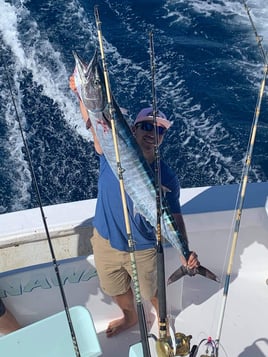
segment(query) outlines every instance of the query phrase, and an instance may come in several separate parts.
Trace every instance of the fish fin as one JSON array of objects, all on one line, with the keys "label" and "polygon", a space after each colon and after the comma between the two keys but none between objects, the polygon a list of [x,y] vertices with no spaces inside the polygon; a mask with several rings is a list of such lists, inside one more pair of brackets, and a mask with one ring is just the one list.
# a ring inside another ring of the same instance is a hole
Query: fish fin
[{"label": "fish fin", "polygon": [[178,280],[185,275],[193,276],[197,274],[199,274],[211,280],[213,280],[217,282],[220,282],[220,279],[212,272],[206,268],[202,266],[200,266],[197,268],[193,269],[189,269],[185,266],[181,265],[183,266],[180,267],[172,273],[168,279],[167,284],[168,285]]},{"label": "fish fin", "polygon": [[[91,60],[88,65],[85,62],[84,65],[86,69],[85,72],[85,76],[87,77],[89,72],[92,71],[92,67],[96,64],[98,64],[99,58],[97,49],[96,48],[93,56]],[[82,62],[82,63],[84,62],[80,59]]]},{"label": "fish fin", "polygon": [[208,269],[202,266],[200,266],[196,269],[196,273],[201,275],[207,278],[215,281],[220,283],[220,279],[212,272]]},{"label": "fish fin", "polygon": [[183,276],[187,274],[187,272],[185,271],[187,271],[186,267],[182,265],[183,266],[181,266],[171,274],[169,278],[168,277],[167,285],[169,285],[174,282],[178,280],[183,277]]},{"label": "fish fin", "polygon": [[163,194],[164,198],[166,194],[166,193],[171,192],[172,192],[168,187],[161,185],[162,190]]},{"label": "fish fin", "polygon": [[121,113],[124,115],[128,115],[128,110],[124,108],[120,107]]}]

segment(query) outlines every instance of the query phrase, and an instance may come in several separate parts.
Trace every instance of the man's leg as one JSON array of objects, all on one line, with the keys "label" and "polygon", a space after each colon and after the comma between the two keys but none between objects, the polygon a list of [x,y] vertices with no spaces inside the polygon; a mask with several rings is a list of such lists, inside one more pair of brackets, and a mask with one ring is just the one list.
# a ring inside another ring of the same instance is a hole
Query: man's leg
[{"label": "man's leg", "polygon": [[107,337],[111,337],[136,324],[137,322],[137,314],[134,301],[133,293],[130,287],[131,285],[131,277],[123,266],[125,260],[129,261],[129,253],[119,251],[111,247],[109,241],[99,235],[96,229],[94,229],[94,234],[91,241],[93,247],[94,257],[96,267],[100,281],[100,285],[104,293],[112,297],[123,313],[123,317],[112,321],[109,324],[106,331]]},{"label": "man's leg", "polygon": [[135,307],[133,293],[131,288],[124,294],[113,297],[114,300],[123,312],[123,317],[119,319],[110,322],[106,331],[107,337],[111,337],[123,331],[124,330],[129,328],[136,324],[138,319],[137,317],[137,313]]},{"label": "man's leg", "polygon": [[151,302],[154,307],[158,317],[159,317],[159,304],[157,294],[151,298]]}]

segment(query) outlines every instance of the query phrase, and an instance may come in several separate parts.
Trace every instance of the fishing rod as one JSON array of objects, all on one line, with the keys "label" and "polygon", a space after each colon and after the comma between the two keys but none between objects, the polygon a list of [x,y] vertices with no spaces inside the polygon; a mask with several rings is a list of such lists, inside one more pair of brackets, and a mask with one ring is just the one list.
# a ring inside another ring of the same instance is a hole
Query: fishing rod
[{"label": "fishing rod", "polygon": [[262,38],[258,34],[248,7],[245,1],[243,0],[244,5],[246,10],[255,35],[264,62],[263,77],[261,83],[254,114],[248,146],[246,154],[246,158],[245,163],[243,167],[241,180],[237,197],[239,197],[236,210],[236,218],[234,222],[233,235],[229,259],[225,280],[224,288],[223,293],[223,299],[220,316],[218,327],[217,336],[216,340],[217,346],[216,356],[218,357],[220,342],[221,335],[227,300],[230,281],[234,259],[238,238],[241,219],[247,184],[248,179],[248,175],[251,163],[252,155],[255,142],[257,128],[260,112],[265,86],[268,69],[267,56],[264,50],[262,43]]},{"label": "fishing rod", "polygon": [[161,224],[162,209],[161,188],[160,154],[159,145],[159,135],[157,131],[157,104],[155,84],[155,58],[154,49],[153,32],[149,32],[150,54],[150,59],[152,90],[152,104],[153,112],[154,134],[154,154],[155,162],[154,166],[155,180],[156,202],[157,221],[156,227],[157,249],[157,283],[158,293],[159,315],[159,338],[156,343],[156,347],[158,356],[171,356],[171,347],[167,338],[167,320],[166,297],[165,270],[165,265],[164,252],[162,243]]},{"label": "fishing rod", "polygon": [[117,135],[114,114],[114,109],[111,90],[108,70],[106,62],[103,44],[103,39],[101,27],[101,23],[97,6],[95,6],[94,11],[99,42],[101,57],[103,68],[106,91],[108,107],[111,121],[111,126],[115,152],[118,174],[123,210],[124,217],[128,241],[131,265],[132,269],[132,277],[134,288],[134,293],[136,301],[138,318],[140,330],[143,353],[143,357],[149,357],[151,356],[148,338],[148,334],[143,304],[142,302],[139,283],[138,278],[136,261],[135,256],[135,244],[133,239],[129,220],[128,209],[126,199],[123,174],[124,170],[121,165],[120,155]]},{"label": "fishing rod", "polygon": [[75,332],[71,318],[69,309],[60,274],[58,267],[59,266],[55,255],[45,215],[41,198],[40,192],[32,162],[31,155],[27,141],[24,134],[22,125],[20,117],[18,112],[14,94],[12,88],[7,66],[4,56],[5,55],[1,55],[4,64],[4,68],[6,73],[8,86],[12,101],[13,106],[15,111],[16,118],[19,125],[19,128],[25,150],[26,156],[28,160],[30,171],[34,187],[36,194],[39,207],[41,214],[42,219],[45,230],[48,243],[52,259],[53,266],[55,271],[65,311],[72,340],[73,345],[76,357],[81,357],[78,344]]},{"label": "fishing rod", "polygon": [[[156,227],[157,249],[157,282],[158,292],[159,314],[159,338],[156,342],[156,349],[158,357],[184,356],[189,354],[190,350],[190,340],[192,336],[187,336],[182,333],[175,333],[173,342],[168,332],[169,326],[167,315],[166,288],[165,279],[165,258],[162,240],[162,231],[161,227],[163,203],[162,197],[161,180],[160,146],[159,134],[157,130],[157,113],[158,115],[156,90],[155,79],[155,57],[153,32],[149,32],[150,56],[151,79],[152,85],[152,104],[153,112],[154,134],[155,141],[154,144],[154,155],[155,161],[154,168],[155,178],[154,182],[156,194],[156,202],[157,222]],[[192,354],[193,349],[191,351]]]}]

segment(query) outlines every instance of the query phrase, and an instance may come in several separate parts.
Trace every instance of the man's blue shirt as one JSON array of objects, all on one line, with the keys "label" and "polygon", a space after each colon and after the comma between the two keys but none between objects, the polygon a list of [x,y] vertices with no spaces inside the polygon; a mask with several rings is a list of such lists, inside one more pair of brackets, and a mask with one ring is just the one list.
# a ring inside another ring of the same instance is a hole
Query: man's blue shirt
[{"label": "man's blue shirt", "polygon": [[[100,168],[98,184],[98,193],[96,209],[94,221],[94,226],[102,237],[109,240],[112,247],[122,251],[129,251],[128,242],[128,238],[126,230],[122,204],[120,188],[118,179],[114,174],[109,165],[104,155],[100,155]],[[143,216],[135,212],[133,202],[126,193],[127,204],[129,215],[130,226],[133,239],[135,243],[135,250],[141,250],[155,247],[156,243],[155,230]],[[168,189],[166,196],[167,202],[172,213],[181,213],[179,201],[180,189],[179,182],[175,173],[162,161],[160,161],[161,179],[161,185]]]}]

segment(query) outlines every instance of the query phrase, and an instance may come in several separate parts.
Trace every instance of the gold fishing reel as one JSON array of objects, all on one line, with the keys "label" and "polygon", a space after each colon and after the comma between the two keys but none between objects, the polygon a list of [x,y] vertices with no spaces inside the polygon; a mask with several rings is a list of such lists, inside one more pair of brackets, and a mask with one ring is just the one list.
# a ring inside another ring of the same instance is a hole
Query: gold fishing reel
[{"label": "gold fishing reel", "polygon": [[172,347],[171,344],[171,340],[168,336],[167,338],[163,338],[157,339],[156,344],[156,348],[157,356],[160,357],[172,357],[174,356],[174,352]]},{"label": "gold fishing reel", "polygon": [[176,352],[175,356],[187,356],[190,352],[190,341],[192,338],[192,336],[190,335],[186,336],[185,334],[181,333],[175,333],[176,348]]},{"label": "gold fishing reel", "polygon": [[185,334],[181,333],[175,333],[175,345],[173,348],[172,344],[173,345],[171,337],[167,337],[158,339],[156,342],[156,346],[157,356],[160,357],[167,357],[182,356],[180,357],[187,356],[190,352],[190,341],[192,337],[191,335],[187,336]]}]

